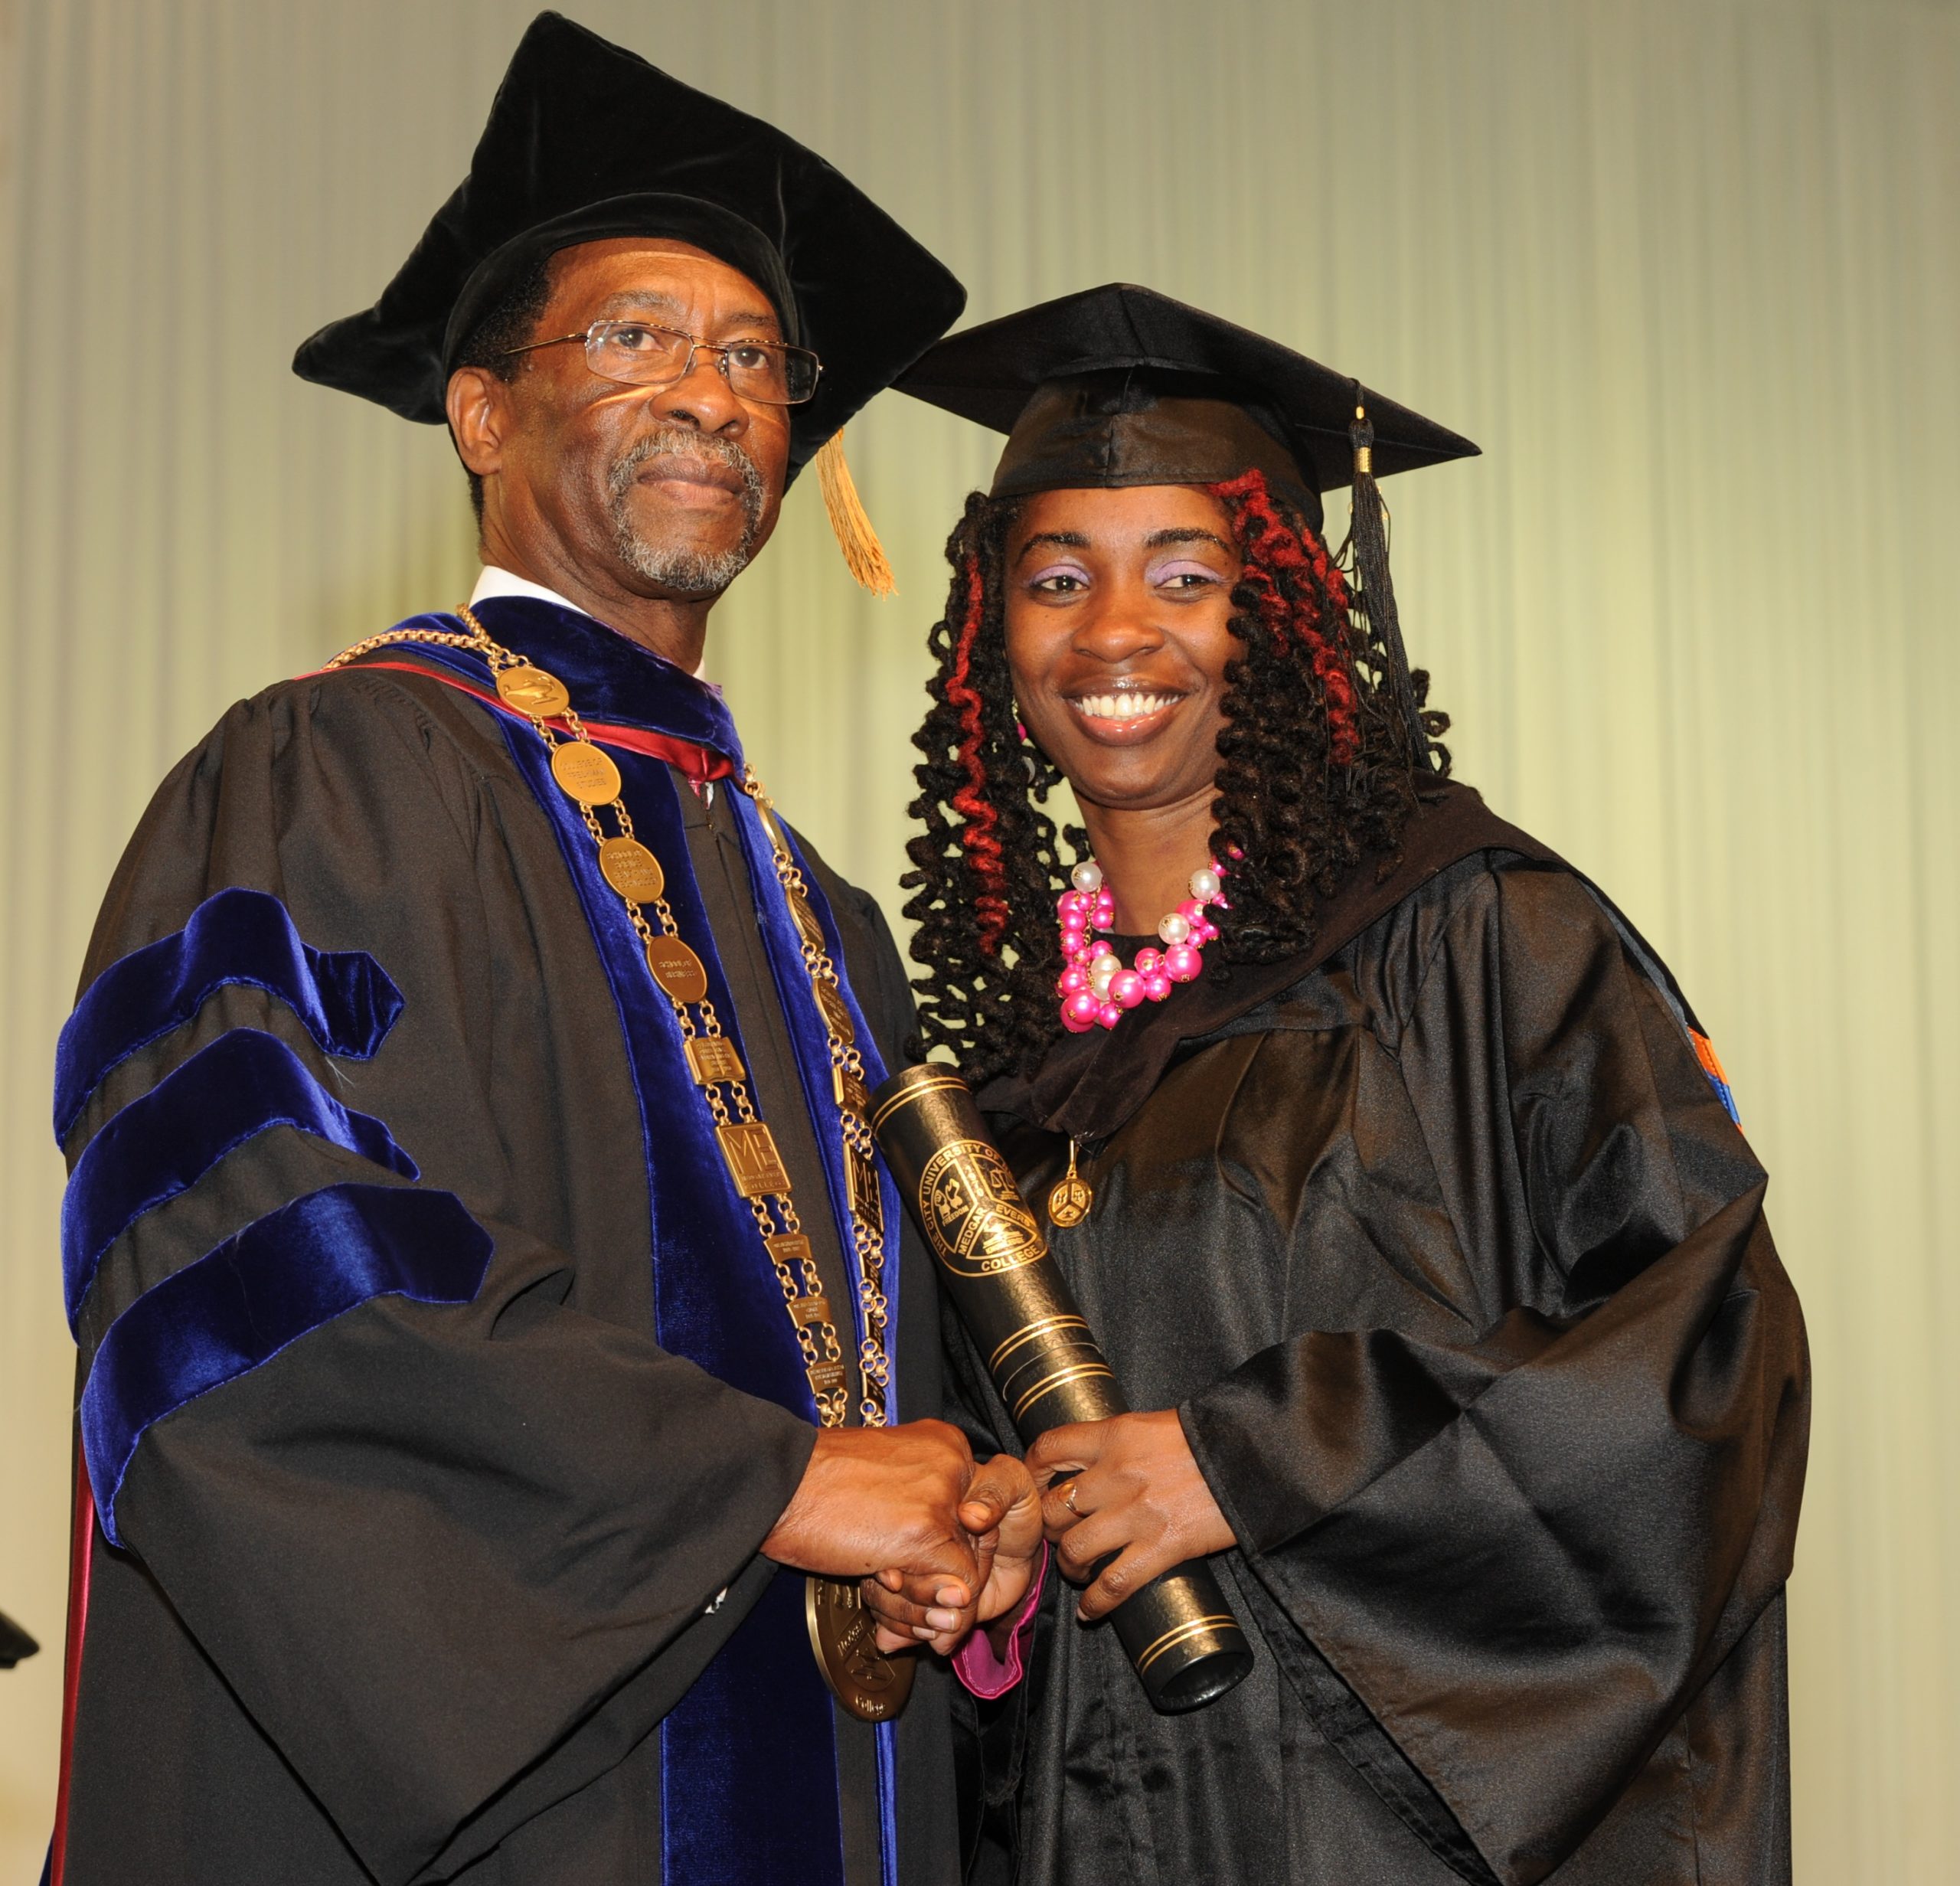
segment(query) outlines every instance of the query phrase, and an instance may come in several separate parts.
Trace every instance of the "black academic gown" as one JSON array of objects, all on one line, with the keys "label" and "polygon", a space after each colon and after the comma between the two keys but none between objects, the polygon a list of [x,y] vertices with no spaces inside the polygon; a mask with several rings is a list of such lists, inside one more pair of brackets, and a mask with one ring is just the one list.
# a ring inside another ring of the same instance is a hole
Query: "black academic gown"
[{"label": "black academic gown", "polygon": [[[1178,1718],[1154,1714],[1109,1629],[1076,1623],[1067,1587],[1050,1589],[1023,1688],[982,1711],[990,1810],[974,1878],[1063,1886],[1253,1882],[1264,1886],[1442,1886],[1456,1878],[1518,1886],[1765,1886],[1789,1879],[1784,1599],[1805,1459],[1808,1378],[1800,1316],[1762,1214],[1765,1177],[1698,1057],[1665,971],[1570,870],[1454,787],[1412,828],[1403,869],[1348,887],[1322,923],[1331,954],[1204,980],[1113,1031],[1060,1044],[1034,1079],[996,1081],[982,1096],[1030,1201],[1039,1205],[1077,1134],[1096,1200],[1088,1221],[1050,1241],[1135,1407],[1174,1408],[1239,1545],[1215,1563],[1258,1655],[1252,1676],[1215,1705]],[[962,1332],[948,1336],[960,1398],[1003,1437],[1005,1420]]]},{"label": "black academic gown", "polygon": [[[121,1116],[138,1125],[129,1158],[153,1165],[169,1122],[136,1104],[220,1038],[267,1035],[358,1120],[254,1129],[191,1184],[143,1211],[104,1251],[79,1304],[82,1383],[110,1326],[233,1237],[338,1187],[357,1201],[391,1188],[390,1225],[421,1237],[413,1288],[384,1287],[146,1428],[111,1494],[122,1550],[96,1531],[70,1797],[69,1886],[335,1886],[453,1879],[537,1886],[650,1886],[663,1880],[662,1736],[654,1732],[778,1574],[757,1548],[795,1489],[813,1442],[809,1422],[661,1349],[653,1338],[648,1166],[619,1015],[550,823],[515,767],[501,717],[434,677],[359,668],[285,683],[234,708],[161,786],[114,879],[90,949],[83,988],[230,888],[266,894],[207,950],[222,976],[111,1067],[64,1136],[72,1163]],[[729,788],[701,795],[681,783],[686,843],[743,1035],[754,1093],[783,1153],[849,1352],[846,1286],[812,1137],[729,818]],[[899,1875],[945,1886],[956,1874],[944,1672],[925,1670],[897,1733]],[[875,904],[818,867],[853,986],[887,1058],[911,1022],[906,979]],[[837,1711],[835,1770],[848,1886],[878,1886],[880,1868],[872,1731]],[[906,1227],[897,1339],[900,1416],[939,1412],[934,1291]],[[486,602],[485,620],[548,662],[551,636],[610,637],[570,611]],[[282,969],[247,933],[275,898],[306,950]],[[772,1790],[733,1810],[779,1827],[794,1800]],[[291,1237],[252,1260],[302,1272],[309,1248]],[[253,1042],[246,1087],[279,1057]],[[251,1089],[248,1126],[278,1108]]]}]

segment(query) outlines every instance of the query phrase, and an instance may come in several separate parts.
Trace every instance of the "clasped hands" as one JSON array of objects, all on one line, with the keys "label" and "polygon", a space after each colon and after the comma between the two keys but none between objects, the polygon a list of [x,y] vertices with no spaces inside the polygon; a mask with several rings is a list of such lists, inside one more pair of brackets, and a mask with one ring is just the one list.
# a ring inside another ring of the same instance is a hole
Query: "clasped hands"
[{"label": "clasped hands", "polygon": [[885,1428],[838,1428],[821,1430],[798,1490],[761,1548],[776,1562],[835,1578],[861,1578],[867,1600],[903,1593],[906,1617],[897,1629],[889,1629],[881,1610],[877,1642],[884,1651],[922,1645],[949,1655],[978,1620],[991,1620],[1013,1607],[1025,1593],[1042,1535],[1039,1494],[1026,1466],[1008,1454],[976,1463],[964,1435],[949,1423],[927,1419]]},{"label": "clasped hands", "polygon": [[976,1464],[960,1432],[942,1422],[920,1421],[887,1430],[826,1430],[797,1495],[763,1549],[778,1561],[835,1577],[861,1577],[866,1603],[879,1620],[878,1645],[886,1652],[920,1644],[949,1655],[975,1626],[1004,1618],[1024,1597],[1044,1536],[1055,1542],[1058,1567],[1072,1582],[1085,1585],[1077,1615],[1093,1621],[1172,1566],[1231,1546],[1234,1538],[1194,1459],[1174,1410],[1163,1410],[1056,1428],[1037,1439],[1024,1463],[1003,1454]]}]

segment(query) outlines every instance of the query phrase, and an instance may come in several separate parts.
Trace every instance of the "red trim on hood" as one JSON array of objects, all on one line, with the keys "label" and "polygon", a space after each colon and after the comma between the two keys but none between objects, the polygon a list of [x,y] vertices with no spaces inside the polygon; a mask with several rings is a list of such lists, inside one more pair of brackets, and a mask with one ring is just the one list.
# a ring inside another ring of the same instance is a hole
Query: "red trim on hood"
[{"label": "red trim on hood", "polygon": [[[642,728],[597,723],[587,720],[583,724],[594,741],[656,757],[671,765],[695,783],[732,777],[735,767],[730,759],[699,744]],[[434,667],[404,661],[364,660],[348,668],[311,671],[313,675],[381,668],[410,673],[436,680],[466,695],[509,718],[526,721],[530,717],[511,710],[494,691],[483,689]],[[561,720],[551,724],[570,737]]]}]

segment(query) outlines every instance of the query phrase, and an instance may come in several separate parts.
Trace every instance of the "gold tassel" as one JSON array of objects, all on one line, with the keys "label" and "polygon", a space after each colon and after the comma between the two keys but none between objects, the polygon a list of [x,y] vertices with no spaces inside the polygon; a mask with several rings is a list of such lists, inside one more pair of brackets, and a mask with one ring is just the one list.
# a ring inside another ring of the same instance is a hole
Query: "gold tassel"
[{"label": "gold tassel", "polygon": [[818,449],[815,459],[827,515],[851,575],[861,586],[880,598],[896,594],[896,584],[886,554],[861,501],[845,459],[841,427]]}]

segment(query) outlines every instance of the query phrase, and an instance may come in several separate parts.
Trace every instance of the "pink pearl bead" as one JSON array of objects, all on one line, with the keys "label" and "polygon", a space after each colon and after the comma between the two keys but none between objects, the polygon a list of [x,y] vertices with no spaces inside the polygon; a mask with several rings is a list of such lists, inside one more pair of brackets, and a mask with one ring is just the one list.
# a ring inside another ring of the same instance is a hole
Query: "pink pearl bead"
[{"label": "pink pearl bead", "polygon": [[1145,999],[1144,979],[1131,969],[1120,971],[1111,979],[1109,992],[1110,999],[1120,1008],[1127,1010],[1139,1005]]},{"label": "pink pearl bead", "polygon": [[1085,917],[1088,914],[1089,901],[1074,891],[1062,893],[1057,900],[1057,907],[1058,916],[1066,925],[1071,918]]},{"label": "pink pearl bead", "polygon": [[1137,972],[1147,978],[1161,966],[1162,951],[1153,947],[1145,947],[1138,951],[1133,966]]},{"label": "pink pearl bead", "polygon": [[1194,930],[1203,922],[1204,906],[1201,901],[1195,898],[1187,898],[1178,906],[1178,913],[1191,923]]},{"label": "pink pearl bead", "polygon": [[1144,979],[1146,997],[1151,1001],[1161,1002],[1167,999],[1173,986],[1170,977],[1161,969],[1155,970]]},{"label": "pink pearl bead", "polygon": [[1220,933],[1218,927],[1207,918],[1200,920],[1194,927],[1194,935],[1196,940],[1201,943],[1207,943],[1217,938]]},{"label": "pink pearl bead", "polygon": [[1063,927],[1060,933],[1061,946],[1065,954],[1072,956],[1085,947],[1087,940],[1086,931],[1079,925],[1068,924]]},{"label": "pink pearl bead", "polygon": [[1085,1028],[1093,1025],[1099,1017],[1102,1004],[1093,992],[1086,989],[1070,993],[1061,1006],[1064,1021],[1073,1018]]},{"label": "pink pearl bead", "polygon": [[1165,955],[1164,972],[1172,982],[1187,982],[1196,979],[1202,968],[1202,958],[1199,949],[1188,943],[1173,946]]},{"label": "pink pearl bead", "polygon": [[1064,1029],[1074,1035],[1090,1031],[1096,1025],[1093,1020],[1083,1020],[1070,1015],[1065,1009],[1061,1018]]},{"label": "pink pearl bead", "polygon": [[1089,985],[1089,977],[1086,970],[1080,966],[1071,966],[1064,970],[1059,979],[1058,992],[1064,995],[1073,995],[1087,989]]},{"label": "pink pearl bead", "polygon": [[1099,1008],[1096,1018],[1096,1023],[1106,1029],[1112,1029],[1121,1018],[1123,1010],[1114,1002],[1105,1002]]}]

